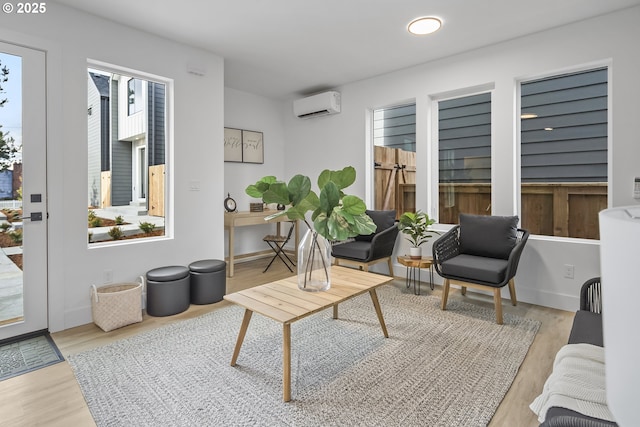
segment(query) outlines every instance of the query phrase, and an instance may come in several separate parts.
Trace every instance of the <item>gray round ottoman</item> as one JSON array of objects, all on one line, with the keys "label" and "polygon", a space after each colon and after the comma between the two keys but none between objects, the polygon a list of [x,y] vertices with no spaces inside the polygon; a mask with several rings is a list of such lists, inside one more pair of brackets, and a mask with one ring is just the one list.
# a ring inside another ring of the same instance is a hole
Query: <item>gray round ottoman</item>
[{"label": "gray round ottoman", "polygon": [[226,292],[226,262],[219,260],[209,259],[194,262],[189,265],[191,286],[191,303],[200,305],[205,304],[209,304],[221,301]]},{"label": "gray round ottoman", "polygon": [[146,275],[147,283],[147,304],[146,308],[149,315],[158,317],[174,315],[184,311],[190,306],[190,281],[189,268],[182,266],[168,266],[149,270]]}]

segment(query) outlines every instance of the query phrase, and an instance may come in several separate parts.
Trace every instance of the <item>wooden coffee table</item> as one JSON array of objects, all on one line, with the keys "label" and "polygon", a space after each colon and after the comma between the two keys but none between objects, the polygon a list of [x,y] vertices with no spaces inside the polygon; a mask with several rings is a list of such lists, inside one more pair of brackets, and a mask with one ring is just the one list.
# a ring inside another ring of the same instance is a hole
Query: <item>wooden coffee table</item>
[{"label": "wooden coffee table", "polygon": [[283,399],[286,403],[291,400],[291,323],[330,307],[333,307],[333,318],[338,319],[338,304],[363,293],[369,292],[384,336],[388,338],[388,334],[376,292],[376,288],[392,281],[393,277],[385,276],[344,267],[332,266],[331,271],[331,286],[329,290],[320,292],[309,292],[298,290],[297,275],[224,296],[224,299],[246,308],[231,361],[231,366],[235,366],[252,314],[255,312],[279,322],[283,324]]}]

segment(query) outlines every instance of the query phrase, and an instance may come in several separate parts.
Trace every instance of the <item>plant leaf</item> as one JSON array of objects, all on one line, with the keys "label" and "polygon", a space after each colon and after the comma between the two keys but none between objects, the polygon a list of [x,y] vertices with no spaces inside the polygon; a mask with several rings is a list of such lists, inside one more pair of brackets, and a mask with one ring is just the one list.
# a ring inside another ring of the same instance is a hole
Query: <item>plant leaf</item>
[{"label": "plant leaf", "polygon": [[318,188],[322,189],[330,180],[331,178],[331,174],[332,170],[326,169],[322,171],[318,177],[317,184],[318,184]]},{"label": "plant leaf", "polygon": [[262,198],[263,192],[259,190],[254,184],[250,185],[245,189],[245,193],[250,196],[252,197],[261,199]]},{"label": "plant leaf", "polygon": [[342,200],[342,205],[344,210],[349,213],[353,215],[360,215],[366,211],[366,204],[359,197],[355,196],[345,195]]},{"label": "plant leaf", "polygon": [[327,219],[326,215],[322,214],[320,214],[314,221],[314,228],[317,233],[330,240],[332,240],[330,236],[329,229],[328,231]]},{"label": "plant leaf", "polygon": [[268,204],[273,203],[277,203],[286,205],[290,203],[289,200],[289,192],[287,186],[284,182],[275,182],[269,186],[269,189],[263,193],[262,198],[263,202]]},{"label": "plant leaf", "polygon": [[288,214],[288,211],[277,211],[279,212],[266,216],[264,219],[265,222],[267,222],[286,214]]},{"label": "plant leaf", "polygon": [[331,174],[331,180],[337,185],[339,189],[343,189],[352,185],[355,181],[356,177],[356,173],[355,168],[351,167],[352,166],[348,166],[339,171],[333,171]]},{"label": "plant leaf", "polygon": [[327,227],[329,235],[329,240],[345,240],[350,237],[353,237],[353,232],[350,232],[350,229],[345,219],[340,215],[334,211],[330,216],[327,221]]},{"label": "plant leaf", "polygon": [[354,216],[354,228],[358,236],[359,235],[369,235],[377,231],[377,226],[369,216],[363,213],[359,215]]},{"label": "plant leaf", "polygon": [[321,190],[329,182],[333,182],[338,188],[340,190],[349,186],[355,182],[356,174],[355,168],[348,166],[341,170],[335,171],[329,170],[327,169],[322,171],[318,178],[318,186]]},{"label": "plant leaf", "polygon": [[340,192],[338,188],[334,182],[328,181],[322,189],[320,193],[319,199],[320,203],[320,209],[328,215],[330,215],[334,207],[338,206],[340,202]]},{"label": "plant leaf", "polygon": [[305,219],[305,215],[307,210],[302,207],[299,205],[297,206],[293,206],[289,208],[286,212],[289,219],[292,220],[303,220]]},{"label": "plant leaf", "polygon": [[311,182],[309,178],[305,176],[298,174],[293,177],[289,182],[288,186],[289,196],[290,201],[294,206],[298,204],[305,199],[311,190]]}]

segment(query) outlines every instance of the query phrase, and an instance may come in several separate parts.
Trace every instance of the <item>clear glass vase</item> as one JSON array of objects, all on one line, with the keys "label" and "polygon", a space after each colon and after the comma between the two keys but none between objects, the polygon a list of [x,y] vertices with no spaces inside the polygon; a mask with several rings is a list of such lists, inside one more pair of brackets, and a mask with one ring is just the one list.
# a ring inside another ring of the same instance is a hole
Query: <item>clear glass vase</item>
[{"label": "clear glass vase", "polygon": [[298,249],[297,265],[298,273],[298,288],[304,291],[324,291],[330,289],[331,249],[331,244],[322,236],[312,230],[308,230],[305,234],[300,243]]}]

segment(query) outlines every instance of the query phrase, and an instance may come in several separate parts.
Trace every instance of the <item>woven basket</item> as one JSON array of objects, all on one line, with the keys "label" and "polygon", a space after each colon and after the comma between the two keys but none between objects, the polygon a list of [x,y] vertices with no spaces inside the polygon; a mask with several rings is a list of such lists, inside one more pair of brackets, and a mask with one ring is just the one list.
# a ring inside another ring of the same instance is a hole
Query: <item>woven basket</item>
[{"label": "woven basket", "polygon": [[104,286],[96,288],[94,284],[92,287],[92,310],[93,320],[96,325],[106,332],[134,323],[142,322],[142,311],[141,300],[144,280],[141,276],[141,282],[122,283]]}]

